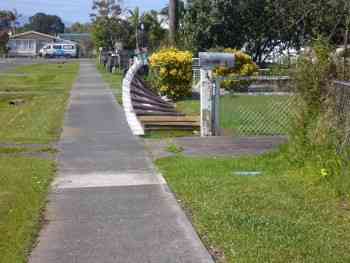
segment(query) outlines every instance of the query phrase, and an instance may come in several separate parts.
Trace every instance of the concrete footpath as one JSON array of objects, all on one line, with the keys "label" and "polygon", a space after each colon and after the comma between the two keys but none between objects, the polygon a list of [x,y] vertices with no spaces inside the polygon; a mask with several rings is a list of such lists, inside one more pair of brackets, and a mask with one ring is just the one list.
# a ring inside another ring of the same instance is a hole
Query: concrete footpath
[{"label": "concrete footpath", "polygon": [[147,156],[143,145],[131,133],[127,125],[122,108],[118,106],[112,93],[96,70],[94,63],[89,61],[82,61],[80,75],[72,92],[69,108],[66,114],[64,129],[59,145],[59,171],[51,193],[46,215],[47,222],[43,227],[37,245],[34,249],[30,258],[29,263],[181,263],[213,263],[212,259],[194,231],[192,226],[182,211],[162,178],[157,175]]}]

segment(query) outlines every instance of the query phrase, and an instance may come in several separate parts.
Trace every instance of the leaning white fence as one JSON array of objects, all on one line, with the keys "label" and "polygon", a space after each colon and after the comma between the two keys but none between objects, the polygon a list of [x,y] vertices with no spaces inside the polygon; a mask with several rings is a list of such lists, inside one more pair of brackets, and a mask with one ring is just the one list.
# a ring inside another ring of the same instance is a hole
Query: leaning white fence
[{"label": "leaning white fence", "polygon": [[131,85],[134,78],[137,73],[144,65],[143,61],[135,59],[135,61],[133,65],[128,71],[126,75],[123,80],[122,93],[123,102],[123,106],[125,113],[127,121],[132,132],[135,135],[141,136],[145,134],[144,128],[143,127],[137,116],[133,107],[131,93]]}]

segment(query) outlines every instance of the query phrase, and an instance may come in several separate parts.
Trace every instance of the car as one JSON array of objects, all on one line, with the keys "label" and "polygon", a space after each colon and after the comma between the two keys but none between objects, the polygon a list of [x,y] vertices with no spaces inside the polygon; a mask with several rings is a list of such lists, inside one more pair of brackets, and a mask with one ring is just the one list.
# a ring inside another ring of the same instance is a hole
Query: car
[{"label": "car", "polygon": [[39,52],[39,56],[49,58],[61,57],[70,58],[74,58],[78,57],[78,49],[76,44],[71,44],[61,43],[59,44],[56,43],[52,44],[46,44]]}]

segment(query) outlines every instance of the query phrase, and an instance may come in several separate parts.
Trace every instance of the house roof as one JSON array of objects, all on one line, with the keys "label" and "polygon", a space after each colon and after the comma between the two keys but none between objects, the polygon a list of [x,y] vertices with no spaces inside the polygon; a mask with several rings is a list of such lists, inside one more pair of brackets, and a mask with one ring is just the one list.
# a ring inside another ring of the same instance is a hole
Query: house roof
[{"label": "house roof", "polygon": [[26,32],[25,32],[17,34],[11,36],[11,38],[16,38],[21,37],[32,34],[38,35],[43,37],[48,38],[55,40],[59,39],[58,38],[54,36],[42,33],[35,31],[28,31]]},{"label": "house roof", "polygon": [[62,33],[57,35],[62,39],[70,40],[73,41],[78,42],[82,40],[86,40],[91,39],[91,34],[89,33]]}]

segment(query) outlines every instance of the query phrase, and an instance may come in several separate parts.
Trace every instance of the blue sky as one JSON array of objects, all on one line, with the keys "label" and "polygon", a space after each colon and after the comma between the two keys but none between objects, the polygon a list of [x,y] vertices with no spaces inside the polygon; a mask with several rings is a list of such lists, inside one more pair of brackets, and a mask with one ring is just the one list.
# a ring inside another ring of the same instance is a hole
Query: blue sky
[{"label": "blue sky", "polygon": [[[50,14],[54,14],[59,16],[66,22],[73,22],[77,21],[82,22],[86,22],[90,20],[89,15],[91,11],[92,0],[0,0],[0,9],[10,10],[13,9],[17,9],[18,12],[27,16],[30,16],[38,12],[44,12]],[[168,0],[123,0],[124,4],[124,7],[131,8],[138,6],[143,10],[148,10],[153,9],[158,10],[164,7],[168,2]]]}]

